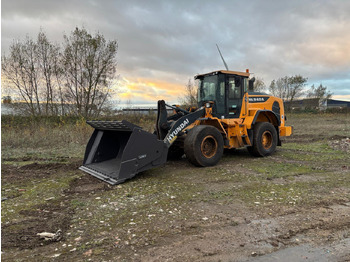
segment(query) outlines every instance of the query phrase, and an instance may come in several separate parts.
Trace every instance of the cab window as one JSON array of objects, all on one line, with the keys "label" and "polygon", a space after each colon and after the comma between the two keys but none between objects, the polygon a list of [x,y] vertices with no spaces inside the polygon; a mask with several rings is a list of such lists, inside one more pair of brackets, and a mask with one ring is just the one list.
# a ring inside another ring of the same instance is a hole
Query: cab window
[{"label": "cab window", "polygon": [[234,77],[230,77],[228,81],[229,97],[229,99],[238,99],[242,97],[241,90],[241,85],[239,79]]}]

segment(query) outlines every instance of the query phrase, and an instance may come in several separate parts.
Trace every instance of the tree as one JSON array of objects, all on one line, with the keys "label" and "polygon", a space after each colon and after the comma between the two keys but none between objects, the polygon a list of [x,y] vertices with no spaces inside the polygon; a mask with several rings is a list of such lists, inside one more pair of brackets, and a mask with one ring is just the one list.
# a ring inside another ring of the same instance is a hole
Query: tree
[{"label": "tree", "polygon": [[307,92],[307,97],[310,98],[314,98],[322,100],[328,99],[332,97],[332,93],[328,90],[327,91],[327,87],[321,84],[316,88],[313,84],[311,87]]},{"label": "tree", "polygon": [[58,106],[60,101],[61,109],[61,113],[64,114],[64,101],[62,92],[61,81],[62,71],[59,63],[60,55],[59,46],[52,44],[44,33],[40,31],[37,38],[37,53],[36,53],[39,63],[38,68],[41,75],[42,83],[42,102],[45,106],[44,105],[45,115],[56,115],[59,113]]},{"label": "tree", "polygon": [[291,77],[286,76],[272,81],[269,87],[269,90],[272,95],[279,97],[285,101],[292,101],[296,98],[301,96],[303,93],[303,89],[307,81],[307,78],[305,78],[300,75],[296,75]]},{"label": "tree", "polygon": [[85,117],[98,116],[109,97],[111,84],[116,72],[116,65],[117,41],[111,41],[107,42],[103,36],[98,33],[94,36],[90,34],[84,29],[77,28],[68,36],[64,36],[65,42],[62,60],[63,60],[65,83],[67,90],[66,99],[75,105],[74,113]]},{"label": "tree", "polygon": [[254,82],[254,91],[258,92],[262,92],[265,91],[266,87],[266,86],[262,78],[258,77],[257,76]]},{"label": "tree", "polygon": [[[60,83],[61,73],[59,61],[60,57],[59,46],[51,43],[44,32],[40,30],[36,42],[28,37],[24,42],[16,41],[10,47],[10,56],[4,56],[2,60],[3,72],[7,79],[9,79],[11,84],[14,85],[18,92],[21,100],[24,101],[24,109],[22,105],[23,112],[33,115],[58,115],[58,102],[60,96],[62,99],[62,89]],[[61,108],[64,102],[61,98]],[[63,107],[60,111],[64,112]]]},{"label": "tree", "polygon": [[180,98],[181,103],[185,106],[188,107],[196,107],[197,105],[197,91],[196,86],[195,86],[190,78],[188,81],[188,83],[186,85],[185,94],[181,97]]},{"label": "tree", "polygon": [[49,41],[44,32],[40,31],[35,41],[27,37],[24,42],[16,41],[10,47],[10,54],[2,57],[2,72],[11,87],[17,91],[21,107],[25,113],[32,115],[54,115],[67,113],[87,117],[98,116],[107,105],[112,83],[115,77],[117,45],[116,41],[107,42],[103,36],[98,33],[94,36],[90,35],[85,29],[76,29],[68,36],[64,36],[64,50],[62,51],[60,46]]},{"label": "tree", "polygon": [[276,80],[272,80],[272,81],[269,87],[269,92],[274,96],[280,97],[281,99],[286,100],[288,99],[288,77],[286,76],[287,77],[280,78]]},{"label": "tree", "polygon": [[303,90],[305,85],[307,81],[307,78],[305,78],[300,75],[296,75],[289,78],[289,99],[291,102],[295,100],[293,99],[300,97],[304,92]]},{"label": "tree", "polygon": [[27,37],[24,43],[18,41],[13,43],[10,47],[10,56],[2,56],[2,71],[5,76],[15,88],[18,92],[18,94],[24,102],[24,110],[32,115],[41,115],[41,109],[39,93],[39,73],[38,68],[39,64],[37,56],[37,45],[33,40]]},{"label": "tree", "polygon": [[2,103],[7,104],[11,104],[12,102],[12,97],[10,96],[3,96],[2,99]]}]

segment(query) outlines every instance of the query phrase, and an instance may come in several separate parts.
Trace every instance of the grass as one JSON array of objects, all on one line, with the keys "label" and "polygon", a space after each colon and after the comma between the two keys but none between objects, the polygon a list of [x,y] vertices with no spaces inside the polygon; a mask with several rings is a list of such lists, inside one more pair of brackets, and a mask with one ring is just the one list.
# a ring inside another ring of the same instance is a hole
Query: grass
[{"label": "grass", "polygon": [[23,218],[20,211],[33,209],[37,206],[52,200],[61,198],[60,193],[61,192],[69,187],[70,183],[77,176],[73,175],[65,175],[59,174],[53,177],[40,179],[40,180],[35,179],[31,179],[24,183],[18,184],[12,184],[2,183],[2,195],[5,195],[10,199],[2,203],[2,215],[1,219],[2,223],[9,223],[15,219],[19,219]]},{"label": "grass", "polygon": [[306,114],[305,114],[287,114],[288,118],[287,124],[291,124],[294,125],[294,135],[305,138],[305,141],[310,141],[310,138],[317,140],[322,139],[331,139],[338,136],[350,136],[350,117],[349,113],[342,113],[344,114],[335,113]]},{"label": "grass", "polygon": [[[2,134],[1,138],[2,148],[2,153],[1,158],[3,163],[7,164],[15,164],[19,165],[27,163],[30,161],[50,163],[59,162],[68,162],[73,158],[77,159],[84,155],[86,145],[93,131],[91,127],[85,123],[85,119],[76,117],[35,117],[13,116],[2,116]],[[136,123],[148,131],[153,128],[153,119],[156,117],[152,115],[141,119],[139,114],[133,114],[131,115],[119,115],[114,118],[101,119],[104,120],[117,120],[126,119],[137,121]]]},{"label": "grass", "polygon": [[[56,244],[48,245],[48,250],[42,252],[37,248],[23,250],[5,249],[5,257],[12,257],[7,253],[12,251],[19,261],[30,261],[45,260],[54,253],[59,253],[61,259],[72,260],[86,258],[84,253],[93,250],[92,260],[106,260],[118,257],[120,261],[127,260],[130,255],[147,246],[161,245],[164,238],[172,238],[179,234],[194,234],[217,219],[216,207],[229,207],[239,202],[245,212],[256,212],[266,215],[276,215],[289,208],[308,208],[319,205],[350,201],[350,154],[330,146],[329,141],[349,137],[350,131],[350,118],[344,114],[290,114],[287,123],[294,126],[294,137],[284,139],[282,147],[272,156],[264,158],[251,158],[244,149],[226,153],[222,160],[216,167],[196,168],[183,160],[143,172],[124,184],[88,190],[85,186],[96,187],[100,182],[86,181],[86,176],[72,166],[72,169],[36,169],[40,176],[33,175],[26,179],[7,181],[7,176],[33,163],[44,165],[72,163],[82,160],[86,144],[93,130],[82,119],[70,118],[39,119],[8,117],[2,118],[2,165],[10,167],[2,177],[2,196],[9,198],[2,203],[2,223],[9,226],[6,230],[20,232],[14,221],[25,221],[29,219],[21,210],[35,210],[41,205],[50,203],[58,208],[62,205],[71,212],[69,224],[64,241]],[[129,120],[149,131],[153,129],[153,117],[143,119],[133,116],[128,116]],[[75,185],[79,189],[87,189],[81,192],[65,193]],[[232,227],[238,224],[234,221],[227,221]],[[19,227],[25,228],[25,223]]]}]

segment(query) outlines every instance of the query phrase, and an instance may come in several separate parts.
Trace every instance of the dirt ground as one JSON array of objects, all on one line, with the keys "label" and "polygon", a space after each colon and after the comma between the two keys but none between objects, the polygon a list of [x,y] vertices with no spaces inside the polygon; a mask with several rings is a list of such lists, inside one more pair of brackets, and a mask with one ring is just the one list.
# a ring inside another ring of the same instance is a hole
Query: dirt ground
[{"label": "dirt ground", "polygon": [[[322,125],[312,127],[307,123],[314,117],[296,116],[288,121],[294,125],[294,136],[285,139],[274,155],[266,158],[253,158],[244,150],[228,151],[217,166],[208,168],[197,168],[190,165],[185,158],[178,161],[169,162],[164,166],[138,174],[134,179],[117,186],[111,186],[77,170],[82,159],[71,158],[64,163],[51,163],[21,159],[2,161],[2,237],[2,261],[350,261],[350,121],[347,115],[324,116]],[[62,235],[54,241],[41,239],[37,234],[43,232],[57,233],[59,229]]]}]

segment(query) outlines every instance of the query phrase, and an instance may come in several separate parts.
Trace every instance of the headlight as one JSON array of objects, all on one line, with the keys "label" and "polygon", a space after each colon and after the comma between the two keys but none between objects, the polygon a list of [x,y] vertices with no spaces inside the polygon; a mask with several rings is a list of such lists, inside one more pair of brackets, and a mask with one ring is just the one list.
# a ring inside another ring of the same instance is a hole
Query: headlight
[{"label": "headlight", "polygon": [[212,105],[208,102],[208,104],[207,102],[205,106],[207,107],[205,108],[210,108],[211,106]]}]

